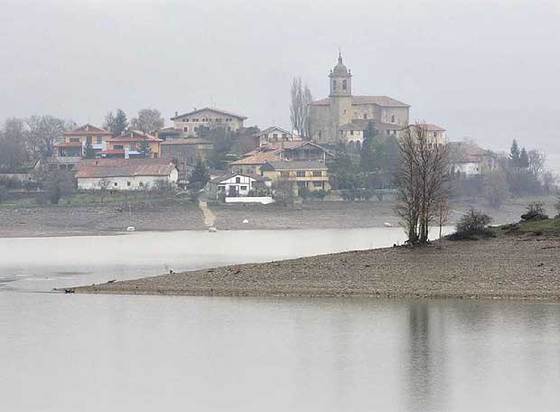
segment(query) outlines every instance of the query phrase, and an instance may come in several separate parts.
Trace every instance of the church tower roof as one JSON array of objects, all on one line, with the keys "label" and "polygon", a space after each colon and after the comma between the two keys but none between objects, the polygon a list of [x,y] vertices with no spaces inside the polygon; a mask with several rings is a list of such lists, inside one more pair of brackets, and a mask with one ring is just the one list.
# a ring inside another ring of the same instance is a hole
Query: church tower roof
[{"label": "church tower roof", "polygon": [[332,74],[335,76],[345,77],[350,75],[348,70],[346,66],[344,64],[342,58],[341,52],[339,51],[338,61],[334,68],[333,67]]}]

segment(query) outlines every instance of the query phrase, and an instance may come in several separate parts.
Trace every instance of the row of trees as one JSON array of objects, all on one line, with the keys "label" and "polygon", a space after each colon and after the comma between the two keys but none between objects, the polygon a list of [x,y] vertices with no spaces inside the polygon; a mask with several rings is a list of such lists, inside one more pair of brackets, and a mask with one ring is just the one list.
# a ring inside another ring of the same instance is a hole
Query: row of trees
[{"label": "row of trees", "polygon": [[121,109],[117,109],[114,114],[112,111],[107,113],[103,126],[103,128],[111,132],[115,136],[121,135],[121,134],[129,129],[137,130],[149,134],[154,134],[163,128],[164,124],[164,120],[161,114],[157,109],[147,108],[139,111],[136,117],[132,118],[129,125],[126,113]]}]

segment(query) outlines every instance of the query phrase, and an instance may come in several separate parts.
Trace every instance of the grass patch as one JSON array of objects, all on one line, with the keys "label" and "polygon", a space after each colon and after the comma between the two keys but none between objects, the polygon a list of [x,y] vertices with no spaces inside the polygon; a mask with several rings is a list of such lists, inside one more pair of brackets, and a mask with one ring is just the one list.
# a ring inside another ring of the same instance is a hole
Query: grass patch
[{"label": "grass patch", "polygon": [[523,222],[519,223],[519,228],[517,231],[520,233],[547,234],[550,235],[560,235],[560,218],[557,217],[552,219],[538,220]]}]

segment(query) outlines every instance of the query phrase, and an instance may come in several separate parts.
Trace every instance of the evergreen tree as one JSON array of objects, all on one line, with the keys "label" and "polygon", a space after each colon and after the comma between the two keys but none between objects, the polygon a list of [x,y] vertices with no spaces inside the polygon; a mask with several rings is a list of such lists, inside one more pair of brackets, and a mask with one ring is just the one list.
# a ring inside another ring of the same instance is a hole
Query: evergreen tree
[{"label": "evergreen tree", "polygon": [[516,140],[514,138],[510,151],[510,157],[509,157],[513,167],[519,167],[520,161],[520,152],[518,144]]},{"label": "evergreen tree", "polygon": [[84,149],[84,157],[87,159],[92,159],[96,157],[96,154],[91,143],[89,142],[87,142]]},{"label": "evergreen tree", "polygon": [[141,153],[144,158],[149,158],[151,154],[151,149],[148,140],[142,140],[139,144],[138,149],[139,153]]},{"label": "evergreen tree", "polygon": [[524,168],[528,168],[529,166],[529,158],[528,153],[524,147],[523,147],[520,154],[519,161],[519,167]]},{"label": "evergreen tree", "polygon": [[192,172],[189,177],[189,187],[194,188],[201,189],[205,187],[208,182],[210,178],[208,169],[205,162],[200,159],[198,159],[196,164]]},{"label": "evergreen tree", "polygon": [[111,111],[106,115],[104,124],[104,128],[109,131],[115,136],[118,136],[128,129],[128,121],[125,113],[122,109],[117,109],[115,116]]}]

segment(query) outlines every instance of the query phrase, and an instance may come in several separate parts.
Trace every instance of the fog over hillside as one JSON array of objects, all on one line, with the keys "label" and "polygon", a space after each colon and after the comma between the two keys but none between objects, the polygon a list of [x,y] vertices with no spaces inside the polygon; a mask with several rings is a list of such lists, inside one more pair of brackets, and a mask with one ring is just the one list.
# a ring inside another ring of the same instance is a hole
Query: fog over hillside
[{"label": "fog over hillside", "polygon": [[100,124],[106,112],[121,107],[131,114],[144,107],[156,107],[168,118],[176,112],[211,105],[248,115],[248,124],[289,126],[289,88],[292,76],[302,76],[317,99],[328,95],[328,70],[334,65],[339,47],[352,74],[354,94],[389,95],[412,105],[412,117],[443,125],[452,139],[469,137],[492,149],[507,149],[515,136],[522,145],[544,149],[560,170],[560,139],[557,122],[560,111],[560,55],[556,52],[560,39],[560,1],[471,0],[382,1],[364,0],[314,2],[293,0],[257,2],[237,0],[186,1],[0,0],[0,62],[1,118],[47,113],[81,122],[89,121]]}]

